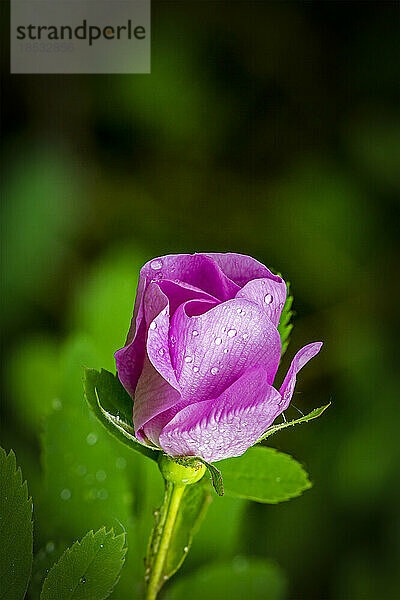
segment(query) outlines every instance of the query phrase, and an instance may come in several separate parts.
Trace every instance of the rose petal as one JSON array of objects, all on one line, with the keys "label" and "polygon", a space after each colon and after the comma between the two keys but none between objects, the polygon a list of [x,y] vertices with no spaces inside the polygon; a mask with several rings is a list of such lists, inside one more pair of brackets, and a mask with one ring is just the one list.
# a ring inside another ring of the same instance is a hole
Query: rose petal
[{"label": "rose petal", "polygon": [[261,263],[250,256],[234,253],[207,253],[206,255],[214,260],[220,267],[224,274],[241,287],[253,279],[264,278],[268,278],[276,281],[280,279],[279,277],[272,274],[270,270]]},{"label": "rose petal", "polygon": [[237,298],[246,298],[258,303],[266,312],[274,325],[278,326],[281,314],[285,303],[287,291],[285,283],[279,276],[274,279],[256,279],[247,283],[236,295]]},{"label": "rose petal", "polygon": [[213,462],[227,458],[241,455],[260,438],[266,429],[274,420],[279,409],[280,394],[271,386],[267,382],[265,371],[260,368],[248,370],[231,386],[216,399],[199,402],[183,409],[164,427],[159,437],[159,443],[166,453],[173,456],[197,456],[209,462]]},{"label": "rose petal", "polygon": [[180,393],[170,385],[159,373],[153,366],[146,356],[143,368],[135,391],[134,402],[133,420],[136,434],[143,441],[141,429],[143,425],[162,412],[175,405],[180,399]]},{"label": "rose petal", "polygon": [[281,408],[280,412],[284,411],[288,406],[291,400],[296,382],[296,378],[297,374],[309,360],[311,360],[320,350],[323,344],[322,342],[315,342],[305,346],[300,350],[297,353],[293,359],[280,389],[282,400]]},{"label": "rose petal", "polygon": [[279,334],[266,313],[257,303],[244,299],[233,299],[212,308],[204,314],[190,316],[200,301],[189,302],[179,307],[172,318],[170,327],[171,359],[184,400],[194,398],[199,401],[217,397],[250,367],[263,367],[268,383],[272,384],[280,360],[281,343]]},{"label": "rose petal", "polygon": [[[126,346],[118,350],[114,355],[119,378],[122,384],[131,396],[133,397],[138,380],[143,367],[145,352],[145,323],[143,318],[142,318],[132,341]],[[136,328],[134,324],[132,328]]]},{"label": "rose petal", "polygon": [[229,277],[225,275],[216,261],[204,254],[180,254],[176,255],[168,255],[153,259],[144,265],[141,270],[141,277],[145,276],[149,281],[154,280],[168,280],[184,282],[201,290],[221,300],[225,300],[234,297],[239,288]]}]

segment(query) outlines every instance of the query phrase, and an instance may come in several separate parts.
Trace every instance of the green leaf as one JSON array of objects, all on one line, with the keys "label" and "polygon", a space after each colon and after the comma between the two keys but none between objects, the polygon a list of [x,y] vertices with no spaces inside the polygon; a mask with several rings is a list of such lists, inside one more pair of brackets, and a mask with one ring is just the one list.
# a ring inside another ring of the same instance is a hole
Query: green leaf
[{"label": "green leaf", "polygon": [[77,541],[72,547],[67,549],[56,564],[52,568],[44,582],[40,600],[103,600],[108,597],[118,580],[119,574],[123,565],[126,550],[124,546],[125,534],[115,536],[113,530],[107,532],[104,527],[95,533],[91,531],[85,535],[81,542]]},{"label": "green leaf", "polygon": [[213,486],[216,492],[219,496],[223,496],[224,492],[223,484],[223,480],[221,472],[212,464],[205,461],[202,461],[207,467],[211,476]]},{"label": "green leaf", "polygon": [[263,436],[259,439],[257,443],[258,443],[280,430],[290,426],[293,426],[300,423],[304,423],[319,417],[329,407],[331,403],[327,404],[327,405],[317,408],[312,411],[307,415],[305,415],[300,418],[294,420],[288,421],[269,427]]},{"label": "green leaf", "polygon": [[164,577],[170,578],[180,567],[187,555],[192,543],[193,536],[197,531],[206,513],[208,507],[211,501],[210,486],[208,481],[204,479],[195,484],[186,486],[185,492],[183,496],[174,529],[164,566]]},{"label": "green leaf", "polygon": [[304,491],[310,488],[311,484],[306,472],[300,464],[290,456],[267,447],[257,446],[250,448],[242,457],[226,459],[218,462],[224,477],[225,490],[227,494],[259,502],[275,504],[300,495]]},{"label": "green leaf", "polygon": [[12,449],[8,454],[0,447],[0,564],[1,600],[22,600],[25,596],[32,568],[33,540],[32,507],[32,501],[28,494],[27,483],[22,481],[22,474],[20,469],[16,467],[16,458]]},{"label": "green leaf", "polygon": [[204,600],[219,600],[227,598],[231,600],[242,600],[246,598],[250,600],[283,600],[286,596],[286,582],[282,570],[272,562],[254,558],[250,559],[238,555],[231,563],[215,564],[208,564],[192,574],[180,579],[167,590],[165,600]]},{"label": "green leaf", "polygon": [[281,337],[281,358],[284,354],[289,344],[290,338],[290,334],[293,327],[291,320],[294,313],[291,309],[293,302],[293,297],[290,293],[290,282],[286,282],[287,290],[287,295],[284,307],[281,315],[280,320],[278,327],[278,331]]},{"label": "green leaf", "polygon": [[140,443],[135,436],[132,420],[132,400],[121,384],[117,376],[103,369],[99,372],[93,369],[84,368],[84,386],[86,399],[92,411],[105,428],[122,443],[150,458],[157,460],[158,451],[150,448]]}]

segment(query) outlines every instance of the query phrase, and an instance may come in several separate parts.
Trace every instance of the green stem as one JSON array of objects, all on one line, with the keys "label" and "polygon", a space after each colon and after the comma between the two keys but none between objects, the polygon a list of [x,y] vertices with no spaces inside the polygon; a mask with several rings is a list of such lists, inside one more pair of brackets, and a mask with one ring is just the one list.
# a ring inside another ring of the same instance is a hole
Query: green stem
[{"label": "green stem", "polygon": [[165,505],[164,503],[162,518],[160,525],[161,532],[160,539],[156,552],[148,581],[146,595],[146,600],[156,600],[158,592],[162,585],[163,569],[175,523],[182,498],[185,489],[185,485],[181,485],[168,482],[166,488]]}]

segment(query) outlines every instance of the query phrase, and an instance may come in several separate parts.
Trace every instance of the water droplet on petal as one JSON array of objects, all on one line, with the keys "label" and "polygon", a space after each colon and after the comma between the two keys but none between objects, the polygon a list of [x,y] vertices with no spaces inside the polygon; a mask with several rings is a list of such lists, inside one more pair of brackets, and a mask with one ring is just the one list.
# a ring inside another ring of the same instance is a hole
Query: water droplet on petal
[{"label": "water droplet on petal", "polygon": [[248,337],[248,334],[246,333],[244,334],[242,335],[244,336],[242,336],[245,341]]},{"label": "water droplet on petal", "polygon": [[241,315],[245,315],[245,313],[244,309],[240,308],[237,309],[237,314]]},{"label": "water droplet on petal", "polygon": [[234,329],[230,329],[227,333],[228,337],[232,338],[233,337],[236,335],[237,331]]},{"label": "water droplet on petal", "polygon": [[273,300],[273,299],[272,295],[268,293],[264,298],[265,303],[267,304],[271,304]]},{"label": "water droplet on petal", "polygon": [[218,373],[219,369],[217,367],[213,367],[212,369],[211,367],[211,372],[214,376],[215,375]]},{"label": "water droplet on petal", "polygon": [[196,330],[195,329],[192,333],[193,336],[198,336],[199,334],[200,333]]},{"label": "water droplet on petal", "polygon": [[150,329],[153,330],[155,330],[157,328],[157,324],[154,320],[150,325]]},{"label": "water droplet on petal", "polygon": [[195,372],[195,373],[199,372],[199,367],[195,366],[193,368],[193,372]]},{"label": "water droplet on petal", "polygon": [[184,358],[184,362],[187,363],[191,363],[193,360],[193,358],[189,356],[187,356]]},{"label": "water droplet on petal", "polygon": [[68,489],[66,488],[61,491],[60,495],[63,500],[69,500],[71,497],[71,491]]},{"label": "water droplet on petal", "polygon": [[163,264],[161,260],[157,259],[151,262],[151,265],[150,265],[153,270],[157,270],[161,269]]},{"label": "water droplet on petal", "polygon": [[225,352],[226,354],[229,352],[228,348],[225,348],[224,350],[224,354]]},{"label": "water droplet on petal", "polygon": [[222,339],[219,337],[218,336],[215,340],[215,344],[218,345],[220,345],[222,343]]},{"label": "water droplet on petal", "polygon": [[164,349],[160,348],[158,351],[158,353],[160,356],[164,356],[165,352]]}]

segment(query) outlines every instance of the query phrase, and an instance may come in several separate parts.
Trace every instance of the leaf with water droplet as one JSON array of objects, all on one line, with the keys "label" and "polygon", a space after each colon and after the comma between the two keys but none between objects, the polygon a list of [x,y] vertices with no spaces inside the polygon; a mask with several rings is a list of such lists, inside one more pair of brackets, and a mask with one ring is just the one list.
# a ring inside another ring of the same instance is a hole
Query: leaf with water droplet
[{"label": "leaf with water droplet", "polygon": [[331,403],[315,409],[311,411],[308,415],[304,415],[300,418],[285,422],[270,426],[260,439],[255,443],[258,443],[280,430],[290,426],[293,426],[297,424],[304,423],[317,418],[329,407]]},{"label": "leaf with water droplet", "polygon": [[256,446],[248,449],[242,456],[218,461],[218,466],[223,474],[225,492],[229,495],[260,502],[274,504],[298,496],[304,491],[312,487],[306,472],[298,462],[289,455],[279,452],[274,449],[261,446]]},{"label": "leaf with water droplet", "polygon": [[125,543],[125,534],[115,535],[112,529],[108,533],[104,527],[95,533],[91,531],[80,541],[75,542],[72,547],[68,548],[49,572],[43,584],[40,600],[71,600],[75,599],[84,600],[103,600],[109,596],[116,584],[125,559],[126,550]]},{"label": "leaf with water droplet", "polygon": [[13,451],[8,454],[0,447],[0,521],[1,543],[0,562],[1,586],[0,595],[2,600],[19,600],[24,598],[31,572],[33,547],[32,514],[32,501],[28,494],[27,483],[22,481],[21,469],[17,469],[15,455]]}]

